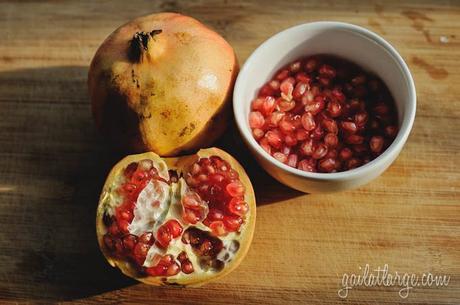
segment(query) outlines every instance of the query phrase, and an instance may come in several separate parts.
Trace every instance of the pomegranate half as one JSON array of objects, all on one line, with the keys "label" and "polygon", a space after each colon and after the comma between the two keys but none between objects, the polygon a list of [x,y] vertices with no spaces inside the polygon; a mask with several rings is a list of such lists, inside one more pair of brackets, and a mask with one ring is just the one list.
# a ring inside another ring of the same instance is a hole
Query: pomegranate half
[{"label": "pomegranate half", "polygon": [[112,266],[117,267],[125,274],[147,284],[158,285],[174,284],[179,285],[200,285],[210,280],[223,276],[237,267],[249,249],[254,230],[256,213],[255,198],[251,183],[243,168],[235,159],[225,152],[215,147],[198,151],[195,155],[176,158],[162,158],[152,152],[128,156],[115,165],[108,176],[102,191],[97,211],[96,224],[98,243],[106,259]]},{"label": "pomegranate half", "polygon": [[137,152],[152,151],[162,156],[174,156],[208,146],[224,132],[230,117],[230,103],[233,86],[238,70],[238,63],[233,49],[221,36],[193,18],[175,13],[160,13],[137,18],[127,23],[116,30],[104,41],[97,51],[91,63],[88,78],[88,84],[94,118],[98,127],[109,140],[121,148]]}]

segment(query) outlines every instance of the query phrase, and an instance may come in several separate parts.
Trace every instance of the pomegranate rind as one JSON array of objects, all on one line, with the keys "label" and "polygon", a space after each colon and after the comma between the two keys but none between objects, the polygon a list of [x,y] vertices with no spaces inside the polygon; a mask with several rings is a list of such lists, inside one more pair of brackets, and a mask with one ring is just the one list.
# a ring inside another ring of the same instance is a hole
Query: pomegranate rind
[{"label": "pomegranate rind", "polygon": [[[97,51],[91,63],[88,76],[88,85],[92,106],[93,115],[97,126],[106,137],[117,146],[128,151],[139,152],[152,151],[162,156],[175,156],[211,145],[224,131],[231,116],[231,102],[233,87],[239,69],[236,56],[232,48],[221,36],[193,18],[174,13],[160,13],[137,18],[123,25],[113,32],[102,44]],[[153,29],[162,31],[153,37],[151,45],[142,60],[137,62],[130,57],[130,41],[137,32],[150,33]]]},{"label": "pomegranate rind", "polygon": [[[236,268],[242,261],[246,255],[250,247],[254,233],[256,216],[256,203],[254,191],[250,180],[242,166],[229,154],[217,148],[200,149],[196,154],[177,158],[160,158],[157,154],[150,152],[127,156],[116,164],[110,172],[103,187],[100,197],[96,217],[96,230],[98,243],[101,251],[110,265],[120,269],[122,273],[139,281],[154,286],[167,285],[200,286],[212,280],[215,280],[228,274]],[[115,191],[114,184],[118,176],[122,175],[125,168],[131,163],[146,159],[154,161],[163,160],[168,166],[169,170],[175,170],[179,173],[184,173],[194,162],[200,158],[210,157],[213,156],[218,156],[229,163],[232,168],[239,174],[239,178],[241,182],[245,187],[244,201],[248,203],[249,209],[245,217],[244,228],[238,237],[240,247],[233,260],[225,265],[224,269],[217,272],[210,272],[194,273],[181,277],[165,277],[139,276],[138,272],[134,269],[132,264],[122,259],[114,257],[107,251],[104,245],[103,238],[107,231],[107,229],[103,222],[103,217],[111,192]]]}]

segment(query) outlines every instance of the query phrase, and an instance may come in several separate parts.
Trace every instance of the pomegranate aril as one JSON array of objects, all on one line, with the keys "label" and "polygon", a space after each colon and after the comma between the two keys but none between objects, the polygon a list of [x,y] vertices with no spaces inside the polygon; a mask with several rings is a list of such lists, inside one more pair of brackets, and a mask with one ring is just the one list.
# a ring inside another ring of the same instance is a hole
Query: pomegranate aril
[{"label": "pomegranate aril", "polygon": [[335,159],[333,158],[327,158],[319,161],[318,166],[321,171],[327,172],[331,172],[335,170],[336,168],[337,163]]},{"label": "pomegranate aril", "polygon": [[181,269],[180,268],[176,263],[172,263],[174,264],[171,264],[168,268],[166,272],[166,276],[171,276],[175,275],[179,273]]},{"label": "pomegranate aril", "polygon": [[305,64],[305,70],[310,73],[314,71],[317,67],[318,65],[318,61],[316,59],[312,58],[311,58],[307,60]]},{"label": "pomegranate aril", "polygon": [[298,163],[297,168],[304,171],[309,172],[316,172],[316,166],[310,161],[306,159],[302,160]]},{"label": "pomegranate aril", "polygon": [[368,120],[368,116],[367,112],[363,111],[356,113],[354,117],[354,122],[356,123],[357,127],[361,127],[360,128],[364,127]]},{"label": "pomegranate aril", "polygon": [[265,134],[265,132],[261,129],[256,129],[258,128],[254,129],[253,128],[252,132],[255,139],[258,140],[262,138]]},{"label": "pomegranate aril", "polygon": [[358,85],[362,85],[366,83],[366,76],[362,74],[359,75],[355,77],[351,80],[351,83],[356,86]]},{"label": "pomegranate aril", "polygon": [[307,139],[308,137],[309,139],[309,132],[303,129],[298,129],[297,131],[296,129],[295,136],[298,141],[303,141]]},{"label": "pomegranate aril", "polygon": [[261,139],[259,143],[262,148],[269,154],[271,154],[271,147],[266,137],[265,137]]},{"label": "pomegranate aril", "polygon": [[297,62],[294,62],[290,64],[289,69],[292,73],[296,73],[300,71],[302,63],[299,61],[295,61]]},{"label": "pomegranate aril", "polygon": [[362,144],[364,141],[364,137],[359,135],[353,134],[349,135],[345,138],[345,140],[346,142],[350,144]]},{"label": "pomegranate aril", "polygon": [[307,140],[301,144],[300,148],[300,152],[304,155],[306,156],[310,156],[314,153],[315,149],[313,140],[311,139],[309,139]]},{"label": "pomegranate aril", "polygon": [[224,215],[221,211],[215,208],[210,208],[208,213],[207,218],[211,220],[222,220]]},{"label": "pomegranate aril", "polygon": [[167,226],[173,238],[175,238],[179,237],[182,233],[183,229],[181,225],[177,220],[173,219],[169,220],[163,225],[166,226]]},{"label": "pomegranate aril", "polygon": [[301,120],[303,128],[307,131],[311,131],[311,130],[315,129],[316,125],[314,118],[312,113],[308,112],[306,112],[306,113],[302,115]]},{"label": "pomegranate aril", "polygon": [[381,115],[379,116],[387,115],[389,113],[389,109],[387,105],[383,103],[380,103],[375,106],[374,105],[373,112],[377,115]]},{"label": "pomegranate aril", "polygon": [[398,130],[396,126],[390,125],[388,126],[386,126],[384,130],[386,136],[393,138],[397,135]]},{"label": "pomegranate aril", "polygon": [[330,133],[336,134],[338,133],[338,129],[336,121],[332,119],[328,118],[324,119],[323,119],[321,123],[324,128]]},{"label": "pomegranate aril", "polygon": [[239,181],[235,181],[228,184],[227,184],[226,188],[225,188],[228,194],[233,197],[242,196],[244,196],[245,188],[243,184]]},{"label": "pomegranate aril", "polygon": [[313,158],[316,159],[320,159],[324,157],[327,154],[328,150],[327,146],[326,145],[321,143],[317,146],[312,155]]},{"label": "pomegranate aril", "polygon": [[181,271],[186,274],[189,274],[194,272],[194,268],[192,263],[188,260],[188,259],[181,263]]},{"label": "pomegranate aril", "polygon": [[319,113],[323,110],[325,106],[325,102],[323,97],[321,96],[317,96],[313,99],[315,100],[311,103],[307,103],[304,108],[307,113],[309,112],[313,115],[317,115]]},{"label": "pomegranate aril", "polygon": [[128,228],[129,224],[129,222],[125,220],[118,220],[118,227],[121,233],[127,233],[129,232]]},{"label": "pomegranate aril", "polygon": [[137,243],[137,238],[135,235],[129,234],[127,235],[125,235],[122,240],[124,248],[129,251],[132,251]]},{"label": "pomegranate aril", "polygon": [[276,127],[277,127],[281,120],[285,115],[284,113],[279,111],[274,111],[276,112],[271,113],[267,120],[268,121],[268,125],[273,128]]},{"label": "pomegranate aril", "polygon": [[214,221],[210,223],[209,227],[215,236],[223,236],[227,234],[227,232],[224,224],[223,221],[217,220],[219,221]]},{"label": "pomegranate aril", "polygon": [[324,130],[320,127],[322,126],[318,126],[311,132],[310,137],[315,140],[321,140],[324,134]]},{"label": "pomegranate aril", "polygon": [[268,83],[271,88],[276,91],[278,91],[280,87],[280,82],[277,80],[273,80]]},{"label": "pomegranate aril", "polygon": [[337,135],[334,133],[329,133],[325,135],[324,139],[324,143],[329,147],[333,148],[337,146],[339,141]]},{"label": "pomegranate aril", "polygon": [[292,95],[294,99],[300,101],[300,100],[307,90],[309,86],[308,83],[302,82],[298,82],[295,87],[292,93]]},{"label": "pomegranate aril", "polygon": [[343,103],[346,99],[346,97],[341,90],[335,89],[333,90],[332,91],[332,96],[337,99],[338,102],[339,100],[339,103]]},{"label": "pomegranate aril", "polygon": [[[263,127],[265,123],[265,119],[263,115],[259,112],[257,111],[253,111],[255,112],[251,112],[249,116],[249,124],[251,128],[261,128]],[[199,166],[198,164],[195,165]]]},{"label": "pomegranate aril", "polygon": [[166,248],[167,248],[172,239],[172,235],[170,231],[169,227],[163,225],[158,229],[156,237],[156,241],[161,247]]},{"label": "pomegranate aril", "polygon": [[225,181],[225,177],[221,174],[213,174],[209,176],[209,182],[212,183],[221,183],[224,179]]},{"label": "pomegranate aril", "polygon": [[138,242],[134,248],[133,253],[133,254],[135,257],[136,258],[143,262],[144,261],[149,249],[150,249],[150,245],[139,242]]},{"label": "pomegranate aril", "polygon": [[375,136],[371,137],[369,142],[369,146],[372,152],[376,153],[380,153],[382,151],[384,143],[384,141],[383,137],[379,136]]},{"label": "pomegranate aril", "polygon": [[253,111],[257,111],[261,109],[264,102],[265,98],[261,97],[259,97],[254,100],[253,101],[251,105]]},{"label": "pomegranate aril", "polygon": [[287,160],[287,156],[284,154],[280,152],[275,152],[273,155],[274,158],[279,161],[283,163],[285,163]]},{"label": "pomegranate aril", "polygon": [[342,108],[341,104],[335,101],[330,101],[327,106],[328,114],[329,112],[330,116],[334,118],[340,116],[342,113],[341,108]]},{"label": "pomegranate aril", "polygon": [[238,231],[240,227],[243,222],[242,218],[238,216],[231,216],[227,215],[229,216],[224,216],[224,220],[223,221],[226,229],[231,232],[235,232]]},{"label": "pomegranate aril", "polygon": [[280,81],[284,81],[283,80],[289,77],[289,70],[285,69],[281,70],[276,76],[276,79]]},{"label": "pomegranate aril", "polygon": [[292,154],[288,156],[287,161],[287,165],[295,168],[296,167],[297,167],[298,156],[296,154]]},{"label": "pomegranate aril", "polygon": [[124,171],[124,175],[127,179],[131,179],[133,174],[137,169],[138,165],[136,162],[132,162],[126,167]]},{"label": "pomegranate aril", "polygon": [[280,86],[281,96],[284,99],[290,101],[292,98],[292,94],[294,89],[295,79],[291,77],[288,78],[281,82]]},{"label": "pomegranate aril", "polygon": [[353,169],[360,166],[362,163],[363,162],[359,159],[357,158],[353,158],[347,161],[347,168],[349,169]]},{"label": "pomegranate aril", "polygon": [[286,145],[291,147],[296,145],[298,142],[294,134],[289,134],[285,136],[284,141]]},{"label": "pomegranate aril", "polygon": [[350,159],[353,155],[353,151],[349,148],[346,147],[344,148],[340,151],[339,156],[341,160],[346,160]]},{"label": "pomegranate aril", "polygon": [[282,141],[281,137],[279,133],[272,130],[269,130],[265,135],[265,137],[270,145],[271,146],[275,148],[279,148],[281,146],[282,142]]},{"label": "pomegranate aril", "polygon": [[336,75],[336,71],[332,66],[325,64],[324,64],[320,67],[319,72],[320,73],[318,74],[323,75],[329,78],[334,78]]},{"label": "pomegranate aril", "polygon": [[115,244],[114,239],[111,235],[107,234],[106,233],[103,237],[103,241],[106,248],[110,251],[114,251],[115,249]]},{"label": "pomegranate aril", "polygon": [[141,243],[149,244],[153,244],[154,241],[153,234],[152,232],[144,232],[140,237],[139,235],[138,241]]},{"label": "pomegranate aril", "polygon": [[287,112],[295,108],[296,106],[296,104],[294,100],[287,100],[283,98],[281,98],[277,100],[277,106],[279,110],[283,112]]},{"label": "pomegranate aril", "polygon": [[271,114],[274,110],[276,105],[275,100],[272,96],[267,96],[264,100],[261,106],[260,111],[263,115],[267,116]]},{"label": "pomegranate aril", "polygon": [[348,133],[356,133],[357,129],[355,122],[347,121],[342,121],[340,124],[343,131],[344,131]]},{"label": "pomegranate aril", "polygon": [[311,79],[307,74],[303,72],[300,72],[296,74],[295,78],[297,82],[301,82],[309,84],[311,80]]}]

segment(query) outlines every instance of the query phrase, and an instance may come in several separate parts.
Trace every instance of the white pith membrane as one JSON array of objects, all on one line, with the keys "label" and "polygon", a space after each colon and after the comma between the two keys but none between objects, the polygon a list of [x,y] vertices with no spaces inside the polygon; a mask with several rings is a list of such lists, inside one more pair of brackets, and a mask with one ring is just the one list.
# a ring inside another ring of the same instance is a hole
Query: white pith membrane
[{"label": "white pith membrane", "polygon": [[[208,227],[200,221],[195,224],[189,224],[182,220],[183,207],[181,201],[182,196],[191,190],[187,184],[184,178],[180,177],[177,182],[168,183],[152,178],[140,192],[137,199],[133,213],[134,217],[128,227],[129,233],[138,237],[147,232],[152,232],[155,239],[160,226],[172,219],[179,221],[183,229],[181,236],[172,239],[167,248],[160,248],[155,242],[148,251],[143,267],[154,267],[162,256],[171,254],[180,267],[181,263],[176,259],[180,253],[185,252],[194,269],[192,273],[188,274],[181,272],[175,275],[167,277],[168,281],[198,274],[220,272],[223,268],[215,268],[209,262],[205,263],[194,251],[191,245],[182,242],[182,235],[188,228],[193,227],[206,232],[222,241],[224,248],[212,259],[224,265],[233,260],[240,247],[239,240],[241,234],[245,231],[250,210],[243,217],[243,221],[238,232],[229,232],[223,236],[215,236]],[[123,203],[123,195],[118,194],[117,190],[126,182],[125,174],[120,174],[114,180],[108,192],[104,195],[103,202],[104,213],[110,216],[115,216],[115,209]],[[154,160],[148,159],[153,161],[153,167],[157,169],[159,176],[167,181],[171,180],[166,163],[162,159]],[[136,163],[141,164],[143,160]]]}]

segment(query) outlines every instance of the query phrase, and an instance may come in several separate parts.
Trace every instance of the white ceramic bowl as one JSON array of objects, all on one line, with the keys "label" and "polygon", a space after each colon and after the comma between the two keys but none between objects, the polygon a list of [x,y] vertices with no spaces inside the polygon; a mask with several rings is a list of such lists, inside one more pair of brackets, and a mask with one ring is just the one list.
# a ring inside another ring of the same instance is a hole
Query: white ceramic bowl
[{"label": "white ceramic bowl", "polygon": [[[338,22],[315,22],[295,26],[279,33],[270,38],[257,48],[247,60],[239,73],[234,90],[233,101],[234,112],[238,128],[245,142],[259,163],[269,174],[282,183],[295,189],[310,193],[339,191],[358,187],[374,179],[384,172],[397,157],[404,145],[409,135],[414,121],[416,109],[416,93],[414,83],[410,72],[404,61],[398,53],[391,45],[378,35],[364,28],[350,24]],[[392,144],[378,157],[365,165],[352,170],[335,173],[315,173],[305,172],[288,166],[276,160],[263,150],[253,137],[249,126],[248,119],[251,103],[261,86],[269,80],[277,70],[289,63],[301,57],[320,53],[334,55],[347,59],[376,74],[385,82],[394,97],[398,111],[399,121],[399,132]]]}]

